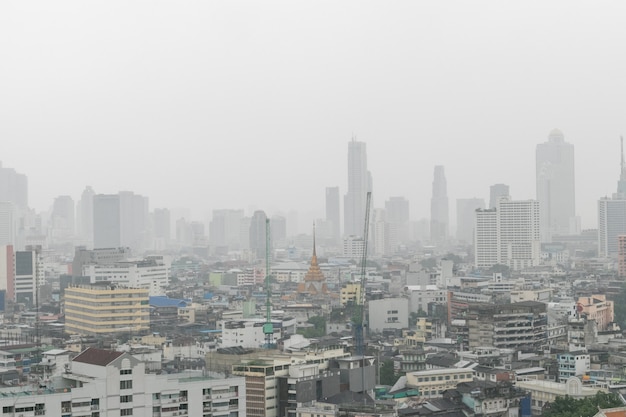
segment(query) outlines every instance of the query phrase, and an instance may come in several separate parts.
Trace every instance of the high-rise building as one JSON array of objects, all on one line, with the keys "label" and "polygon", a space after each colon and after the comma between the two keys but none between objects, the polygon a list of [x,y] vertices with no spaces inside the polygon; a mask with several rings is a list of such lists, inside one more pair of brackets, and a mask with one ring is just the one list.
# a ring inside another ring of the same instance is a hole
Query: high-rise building
[{"label": "high-rise building", "polygon": [[250,223],[249,234],[249,247],[251,251],[257,259],[264,259],[266,255],[266,221],[267,217],[264,211],[256,210],[253,215]]},{"label": "high-rise building", "polygon": [[[227,247],[231,249],[239,249],[241,245],[241,223],[244,216],[243,210],[223,209],[218,210],[213,210],[212,217],[209,227],[209,241],[212,246],[219,247]],[[248,238],[246,229],[246,237],[245,241],[247,242]]]},{"label": "high-rise building", "polygon": [[287,230],[287,221],[285,216],[279,215],[275,215],[271,217],[270,225],[271,227],[271,234],[272,244],[275,245],[279,242],[283,244],[287,243],[286,242]]},{"label": "high-rise building", "polygon": [[456,236],[459,241],[470,243],[474,242],[475,213],[477,209],[484,209],[485,207],[484,200],[479,198],[472,198],[468,199],[457,199],[457,208],[456,212],[457,216],[457,229]]},{"label": "high-rise building", "polygon": [[326,187],[326,221],[331,223],[331,234],[335,243],[339,243],[340,238],[341,234],[340,213],[340,206],[339,187]]},{"label": "high-rise building", "polygon": [[536,153],[536,185],[537,199],[540,205],[541,227],[541,240],[548,243],[553,235],[565,235],[570,234],[570,224],[575,215],[575,188],[574,165],[574,146],[564,141],[564,135],[560,130],[554,129],[549,133],[548,142],[537,144]]},{"label": "high-rise building", "polygon": [[621,278],[626,278],[626,235],[619,235],[618,238],[618,276]]},{"label": "high-rise building", "polygon": [[26,210],[28,207],[28,181],[26,175],[17,173],[15,169],[2,167],[2,163],[0,161],[0,201],[13,203],[18,210]]},{"label": "high-rise building", "polygon": [[409,220],[409,201],[398,195],[397,197],[391,197],[385,202],[386,220],[390,225],[391,229],[395,231],[397,243],[404,244],[409,241],[409,233],[410,229]]},{"label": "high-rise building", "polygon": [[14,245],[16,241],[17,227],[17,211],[15,205],[11,202],[0,201],[0,245]]},{"label": "high-rise building", "polygon": [[42,260],[40,254],[40,248],[29,248],[23,251],[15,251],[15,264],[14,287],[14,301],[18,303],[23,303],[29,306],[34,306],[37,302],[36,298],[38,294],[38,290],[39,286],[45,283],[43,269]]},{"label": "high-rise building", "polygon": [[93,197],[93,216],[94,238],[94,248],[114,248],[122,246],[121,241],[120,218],[120,200],[118,195],[112,195],[98,194]]},{"label": "high-rise building", "polygon": [[94,248],[130,247],[134,253],[140,253],[146,248],[149,228],[148,203],[148,198],[126,191],[113,195],[98,194],[93,197],[94,244]]},{"label": "high-rise building", "polygon": [[443,166],[435,166],[434,171],[434,179],[432,185],[430,233],[431,241],[434,242],[442,242],[447,239],[449,231],[449,215],[447,191],[447,183]]},{"label": "high-rise building", "polygon": [[372,191],[373,186],[371,174],[367,169],[366,143],[353,140],[348,145],[348,190],[344,198],[344,236],[362,236],[364,231],[365,213],[366,209],[367,193]]},{"label": "high-rise building", "polygon": [[490,197],[489,208],[495,208],[497,202],[500,197],[506,197],[510,196],[509,186],[505,184],[495,184],[490,186]]},{"label": "high-rise building", "polygon": [[4,291],[7,300],[14,300],[15,296],[15,253],[13,245],[2,245],[0,248],[0,291]]},{"label": "high-rise building", "polygon": [[505,265],[512,269],[517,270],[539,265],[541,258],[539,203],[534,200],[515,201],[505,198],[498,199],[496,209],[476,210],[475,241],[475,264],[477,268],[486,269],[496,264]]},{"label": "high-rise building", "polygon": [[75,205],[73,199],[68,195],[56,197],[53,204],[50,221],[50,237],[53,242],[69,242],[74,238],[75,232]]},{"label": "high-rise building", "polygon": [[617,192],[613,194],[612,198],[604,197],[598,201],[598,256],[603,257],[614,257],[618,255],[618,237],[621,235],[626,235],[626,165],[624,161],[623,140],[622,138],[621,161],[621,172],[617,187]]},{"label": "high-rise building", "polygon": [[171,237],[171,218],[169,209],[165,208],[156,208],[153,213],[154,229],[154,237],[157,239],[162,239],[166,241],[169,241]]},{"label": "high-rise building", "polygon": [[93,202],[95,193],[92,187],[87,186],[83,192],[80,200],[77,205],[77,228],[78,236],[86,246],[93,247],[94,222],[93,218],[94,214]]}]

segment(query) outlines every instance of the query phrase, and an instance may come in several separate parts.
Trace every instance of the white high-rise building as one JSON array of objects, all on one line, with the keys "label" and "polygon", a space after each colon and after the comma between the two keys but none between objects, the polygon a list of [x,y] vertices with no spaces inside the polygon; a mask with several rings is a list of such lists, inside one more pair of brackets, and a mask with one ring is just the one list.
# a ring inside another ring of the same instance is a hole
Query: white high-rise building
[{"label": "white high-rise building", "polygon": [[495,209],[476,210],[475,239],[475,264],[477,268],[489,268],[496,264],[503,264],[512,269],[517,270],[539,265],[541,258],[539,203],[534,200],[515,201],[505,198],[500,198]]},{"label": "white high-rise building", "polygon": [[622,235],[626,235],[626,163],[624,158],[623,141],[623,137],[621,140],[621,166],[620,179],[618,180],[617,193],[613,194],[612,198],[605,197],[598,201],[598,256],[603,257],[615,257],[618,253],[618,236]]},{"label": "white high-rise building", "polygon": [[390,197],[385,203],[386,218],[392,230],[395,231],[397,242],[399,244],[406,244],[409,240],[409,228],[410,230],[409,221],[410,221],[409,214],[409,201],[400,196],[398,197]]},{"label": "white high-rise building", "polygon": [[353,140],[349,142],[348,155],[348,191],[344,198],[344,236],[362,236],[364,231],[364,226],[367,196],[367,192],[372,192],[372,179],[371,174],[367,169],[366,143]]},{"label": "white high-rise building", "polygon": [[541,212],[541,240],[548,243],[553,235],[565,235],[571,233],[570,225],[575,216],[575,183],[574,160],[574,146],[564,141],[564,135],[560,130],[554,129],[549,133],[548,142],[537,144],[536,153],[536,190]]}]

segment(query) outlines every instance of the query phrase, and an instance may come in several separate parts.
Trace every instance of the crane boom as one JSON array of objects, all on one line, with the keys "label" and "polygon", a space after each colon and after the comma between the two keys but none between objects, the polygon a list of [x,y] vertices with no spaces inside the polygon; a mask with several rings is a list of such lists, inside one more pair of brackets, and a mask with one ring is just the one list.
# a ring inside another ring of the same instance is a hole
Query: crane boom
[{"label": "crane boom", "polygon": [[369,223],[371,200],[371,192],[367,192],[363,239],[363,251],[361,259],[360,272],[360,289],[359,300],[356,314],[355,315],[355,337],[356,351],[357,355],[364,355],[364,337],[363,333],[366,326],[366,296],[367,268],[368,237],[369,233]]}]

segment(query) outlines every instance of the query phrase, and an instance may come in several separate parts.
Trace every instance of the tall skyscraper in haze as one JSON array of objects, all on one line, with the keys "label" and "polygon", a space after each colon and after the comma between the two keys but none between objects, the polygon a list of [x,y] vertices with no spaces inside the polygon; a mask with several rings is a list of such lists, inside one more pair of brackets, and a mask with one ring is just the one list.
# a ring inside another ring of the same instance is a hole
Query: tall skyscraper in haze
[{"label": "tall skyscraper in haze", "polygon": [[475,213],[477,209],[484,209],[485,205],[484,200],[479,198],[471,198],[467,199],[457,199],[457,208],[456,212],[457,216],[457,229],[456,236],[459,241],[468,243],[469,244],[473,244],[474,239]]},{"label": "tall skyscraper in haze", "polygon": [[17,228],[17,211],[16,207],[12,202],[4,201],[0,201],[0,245],[14,245],[16,240]]},{"label": "tall skyscraper in haze", "polygon": [[171,236],[171,215],[169,209],[165,208],[155,208],[153,215],[153,223],[154,237],[157,239],[161,239],[166,242],[170,240]]},{"label": "tall skyscraper in haze", "polygon": [[537,199],[540,203],[541,219],[541,237],[543,242],[550,242],[552,235],[563,235],[570,234],[570,226],[575,218],[575,184],[574,161],[574,146],[564,141],[564,135],[560,130],[554,129],[549,133],[548,141],[537,145],[536,152],[536,185]]},{"label": "tall skyscraper in haze", "polygon": [[16,209],[23,211],[28,208],[28,181],[26,175],[17,173],[13,168],[3,168],[0,161],[0,201],[10,202],[13,203]]},{"label": "tall skyscraper in haze", "polygon": [[94,225],[94,248],[130,247],[137,254],[143,251],[147,246],[147,240],[149,228],[149,210],[147,198],[127,191],[123,191],[117,194],[111,195],[97,194],[93,199],[94,213],[93,217]]},{"label": "tall skyscraper in haze", "polygon": [[626,165],[624,160],[623,139],[621,139],[621,163],[620,176],[617,186],[617,192],[613,194],[612,198],[605,197],[598,201],[598,256],[603,257],[613,257],[617,255],[619,251],[619,236],[626,235]]},{"label": "tall skyscraper in haze", "polygon": [[93,216],[94,214],[93,201],[95,193],[91,186],[87,186],[83,192],[77,206],[77,231],[80,239],[87,247],[92,248],[93,246]]},{"label": "tall skyscraper in haze", "polygon": [[250,222],[249,235],[249,247],[251,252],[255,255],[257,259],[264,259],[266,255],[266,223],[267,217],[264,211],[256,210],[253,215]]},{"label": "tall skyscraper in haze", "polygon": [[367,192],[371,192],[373,187],[371,174],[367,168],[366,143],[353,140],[348,143],[348,190],[344,198],[344,236],[362,236],[364,231],[365,212],[366,208]]},{"label": "tall skyscraper in haze", "polygon": [[74,238],[75,232],[75,204],[72,198],[66,195],[67,196],[59,196],[55,198],[53,205],[50,222],[50,237],[55,243],[72,241],[70,240]]},{"label": "tall skyscraper in haze", "polygon": [[449,213],[447,191],[447,184],[443,166],[435,166],[434,171],[434,179],[432,185],[430,232],[431,240],[433,242],[442,242],[446,240],[448,236],[449,226]]},{"label": "tall skyscraper in haze", "polygon": [[495,208],[498,200],[501,197],[506,197],[510,196],[509,186],[505,184],[495,184],[490,187],[490,197],[489,208]]},{"label": "tall skyscraper in haze", "polygon": [[386,221],[389,225],[390,230],[392,234],[395,234],[395,238],[399,244],[406,244],[409,240],[409,201],[403,197],[399,196],[397,197],[390,197],[385,203]]},{"label": "tall skyscraper in haze", "polygon": [[93,211],[94,233],[94,248],[115,248],[121,246],[120,227],[120,202],[119,195],[112,195],[98,194],[93,197]]},{"label": "tall skyscraper in haze", "polygon": [[326,221],[330,223],[332,228],[331,234],[335,243],[339,243],[341,234],[340,215],[340,204],[339,187],[326,187],[326,197],[325,201],[326,205]]}]

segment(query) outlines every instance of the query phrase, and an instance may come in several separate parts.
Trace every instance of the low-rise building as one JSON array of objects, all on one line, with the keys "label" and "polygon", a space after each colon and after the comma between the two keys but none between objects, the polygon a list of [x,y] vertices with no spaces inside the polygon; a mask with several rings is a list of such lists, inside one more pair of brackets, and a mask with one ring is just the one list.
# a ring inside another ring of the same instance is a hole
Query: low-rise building
[{"label": "low-rise building", "polygon": [[406,385],[419,391],[419,395],[426,398],[438,397],[442,395],[443,391],[456,388],[459,383],[473,381],[473,373],[471,369],[459,368],[448,368],[444,369],[435,369],[406,373],[407,380]]}]

